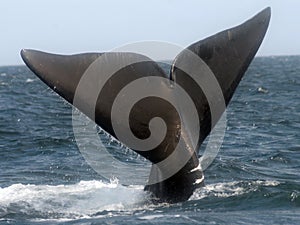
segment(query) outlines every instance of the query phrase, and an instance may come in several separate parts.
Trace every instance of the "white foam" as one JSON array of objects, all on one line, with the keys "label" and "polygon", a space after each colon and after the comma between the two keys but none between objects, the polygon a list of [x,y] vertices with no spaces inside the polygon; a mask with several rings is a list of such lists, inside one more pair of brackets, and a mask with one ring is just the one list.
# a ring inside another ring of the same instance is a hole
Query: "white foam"
[{"label": "white foam", "polygon": [[256,90],[258,90],[258,92],[264,93],[268,93],[268,90],[262,87],[260,87]]},{"label": "white foam", "polygon": [[116,181],[108,183],[92,180],[94,181],[82,181],[76,184],[68,185],[59,185],[55,186],[45,185],[34,185],[14,184],[8,187],[0,188],[0,212],[7,212],[19,209],[21,213],[29,214],[33,213],[42,215],[46,214],[64,218],[77,218],[88,217],[104,211],[112,211],[135,210],[139,207],[144,204],[147,198],[142,186],[126,187],[119,185]]},{"label": "white foam", "polygon": [[159,214],[157,215],[151,215],[139,217],[139,219],[144,220],[153,220],[159,218],[165,217],[165,215]]},{"label": "white foam", "polygon": [[[116,180],[109,183],[93,180],[91,181],[82,181],[76,184],[66,185],[34,185],[14,184],[8,187],[0,188],[0,218],[10,213],[21,213],[31,217],[35,220],[47,220],[66,221],[81,218],[96,218],[109,217],[117,214],[120,212],[123,214],[131,214],[137,210],[152,210],[165,204],[155,205],[150,205],[147,193],[143,191],[143,186],[121,186]],[[280,184],[278,181],[259,181],[246,181],[209,184],[195,191],[190,200],[197,200],[209,197],[227,197],[241,195],[257,190],[260,186],[276,186]],[[161,215],[157,214],[155,215],[143,216],[139,219],[146,220],[152,220],[160,217]]]},{"label": "white foam", "polygon": [[229,197],[242,195],[253,191],[256,191],[259,187],[264,186],[276,186],[280,184],[278,181],[262,181],[259,180],[255,181],[237,181],[221,183],[210,184],[200,188],[196,190],[192,196],[191,196],[190,200],[197,200],[212,196],[219,197]]},{"label": "white foam", "polygon": [[28,78],[27,80],[26,78],[26,83],[30,83],[36,80]]}]

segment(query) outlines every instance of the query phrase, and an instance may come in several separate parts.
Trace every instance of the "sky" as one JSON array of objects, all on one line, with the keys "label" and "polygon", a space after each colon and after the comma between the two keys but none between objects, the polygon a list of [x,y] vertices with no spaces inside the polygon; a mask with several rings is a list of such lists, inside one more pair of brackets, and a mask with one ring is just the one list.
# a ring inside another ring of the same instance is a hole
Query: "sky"
[{"label": "sky", "polygon": [[276,55],[300,55],[300,0],[294,0],[186,0],[151,0],[145,1],[137,0],[19,0],[1,0],[0,25],[0,66],[23,64],[19,53],[21,49],[26,48],[61,54],[72,54],[86,52],[101,52],[110,50],[128,43],[150,40],[169,42],[185,47],[194,42],[241,23],[250,18],[264,8],[270,6],[272,10],[272,16],[268,32],[258,54],[263,56]]}]

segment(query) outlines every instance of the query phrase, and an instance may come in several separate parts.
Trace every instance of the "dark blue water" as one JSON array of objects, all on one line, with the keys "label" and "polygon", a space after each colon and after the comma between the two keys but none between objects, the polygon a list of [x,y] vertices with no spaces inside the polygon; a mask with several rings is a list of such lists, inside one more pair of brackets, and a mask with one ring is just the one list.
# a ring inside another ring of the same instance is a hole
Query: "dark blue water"
[{"label": "dark blue water", "polygon": [[[266,57],[256,58],[237,90],[227,112],[227,128],[224,142],[217,157],[211,166],[205,171],[206,187],[196,191],[189,201],[171,205],[167,204],[155,205],[149,203],[147,194],[143,192],[143,186],[123,186],[114,178],[110,181],[94,171],[86,162],[77,147],[72,128],[72,107],[67,104],[40,81],[25,66],[9,67],[0,67],[0,223],[21,224],[202,224],[300,224],[300,57]],[[118,143],[102,134],[102,138],[112,153],[119,154],[122,150]],[[140,170],[144,170],[145,174],[149,174],[147,162],[140,160],[141,166]],[[108,170],[113,167],[110,161],[106,161]],[[134,177],[136,171],[125,171]],[[134,156],[129,152],[125,161]],[[128,151],[123,149],[123,155]]]}]

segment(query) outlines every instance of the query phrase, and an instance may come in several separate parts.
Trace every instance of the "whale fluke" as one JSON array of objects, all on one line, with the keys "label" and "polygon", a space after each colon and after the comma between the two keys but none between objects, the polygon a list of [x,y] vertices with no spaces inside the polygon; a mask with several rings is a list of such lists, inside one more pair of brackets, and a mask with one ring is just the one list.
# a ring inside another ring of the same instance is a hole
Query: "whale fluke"
[{"label": "whale fluke", "polygon": [[[157,201],[178,202],[187,200],[192,194],[195,189],[203,185],[204,177],[199,162],[197,150],[220,118],[231,98],[236,88],[246,71],[261,44],[267,30],[271,13],[270,8],[266,8],[248,21],[236,27],[221,32],[189,46],[176,56],[172,64],[170,74],[166,74],[155,61],[141,54],[126,52],[89,53],[73,55],[57,55],[34,50],[22,50],[21,55],[26,65],[43,81],[53,90],[93,120],[107,132],[153,163],[148,183],[144,189],[151,192]],[[119,98],[118,104],[131,105],[126,101],[126,97],[135,92],[124,92],[126,85],[134,83],[140,84],[135,93],[150,93],[150,95],[135,102],[128,113],[128,120],[124,122],[120,118],[127,114],[115,102]],[[195,107],[197,121],[191,121],[192,109],[183,106],[190,104],[178,97],[177,86],[181,87],[189,96]],[[128,125],[133,137],[143,141],[143,146],[152,146],[150,140],[158,143],[146,151],[128,139],[119,137],[129,135],[125,132]],[[213,74],[220,89],[221,97],[217,94],[218,90],[204,79],[204,73]],[[159,122],[156,118],[161,118],[165,122],[156,131],[153,127]],[[153,89],[165,98],[160,98],[153,95]],[[202,63],[195,65],[195,55]],[[194,134],[197,128],[195,141],[189,137]],[[192,78],[189,72],[194,73],[197,77]],[[115,117],[114,111],[120,116]],[[87,74],[91,76],[86,80]],[[187,123],[191,127],[185,127]],[[164,134],[162,140],[160,134]]]},{"label": "whale fluke", "polygon": [[[271,9],[268,7],[244,23],[238,26],[218,33],[212,36],[188,46],[187,49],[198,55],[207,64],[214,74],[223,92],[225,102],[227,106],[233,94],[241,79],[254,57],[258,49],[262,42],[268,27],[271,15]],[[211,121],[211,113],[205,96],[201,90],[195,84],[182,70],[178,69],[176,65],[189,64],[189,57],[187,57],[185,51],[183,51],[174,59],[170,77],[187,90],[197,106],[201,122],[206,125],[201,127],[201,131],[200,142],[204,140],[214,126],[217,120]]]}]

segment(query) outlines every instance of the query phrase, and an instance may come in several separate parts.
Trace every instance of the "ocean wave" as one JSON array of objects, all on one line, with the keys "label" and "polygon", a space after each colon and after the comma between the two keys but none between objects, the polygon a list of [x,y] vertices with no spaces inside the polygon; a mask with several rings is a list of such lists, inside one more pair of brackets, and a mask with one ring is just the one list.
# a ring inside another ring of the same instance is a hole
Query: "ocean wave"
[{"label": "ocean wave", "polygon": [[126,187],[121,185],[116,181],[112,181],[109,183],[93,180],[91,181],[80,181],[79,183],[70,185],[58,185],[54,186],[48,185],[34,185],[14,184],[8,187],[0,188],[0,218],[13,214],[26,216],[30,218],[53,219],[63,218],[66,219],[72,219],[89,217],[103,212],[116,211],[129,211],[137,209],[144,204],[147,199],[147,195],[143,190],[143,186],[136,186]]},{"label": "ocean wave", "polygon": [[199,200],[208,197],[218,197],[225,198],[235,196],[239,196],[255,191],[259,188],[262,187],[273,186],[277,186],[281,183],[277,181],[264,181],[259,180],[255,181],[239,181],[227,182],[221,183],[209,184],[203,187],[204,188],[197,189],[191,197],[190,200]]},{"label": "ocean wave", "polygon": [[[165,204],[153,205],[149,203],[150,195],[143,191],[143,186],[123,186],[119,184],[117,180],[112,181],[109,183],[101,181],[92,180],[90,181],[80,181],[79,183],[70,185],[34,185],[14,184],[8,187],[0,188],[0,218],[12,217],[12,214],[19,215],[40,220],[70,220],[86,218],[97,218],[108,217],[120,214],[124,215],[134,213],[132,212],[143,210],[150,210],[161,207],[168,207],[170,204]],[[278,181],[239,181],[210,184],[195,191],[189,201],[198,200],[208,197],[228,198],[229,197],[242,195],[256,191],[259,187],[276,186],[280,184]]]}]

